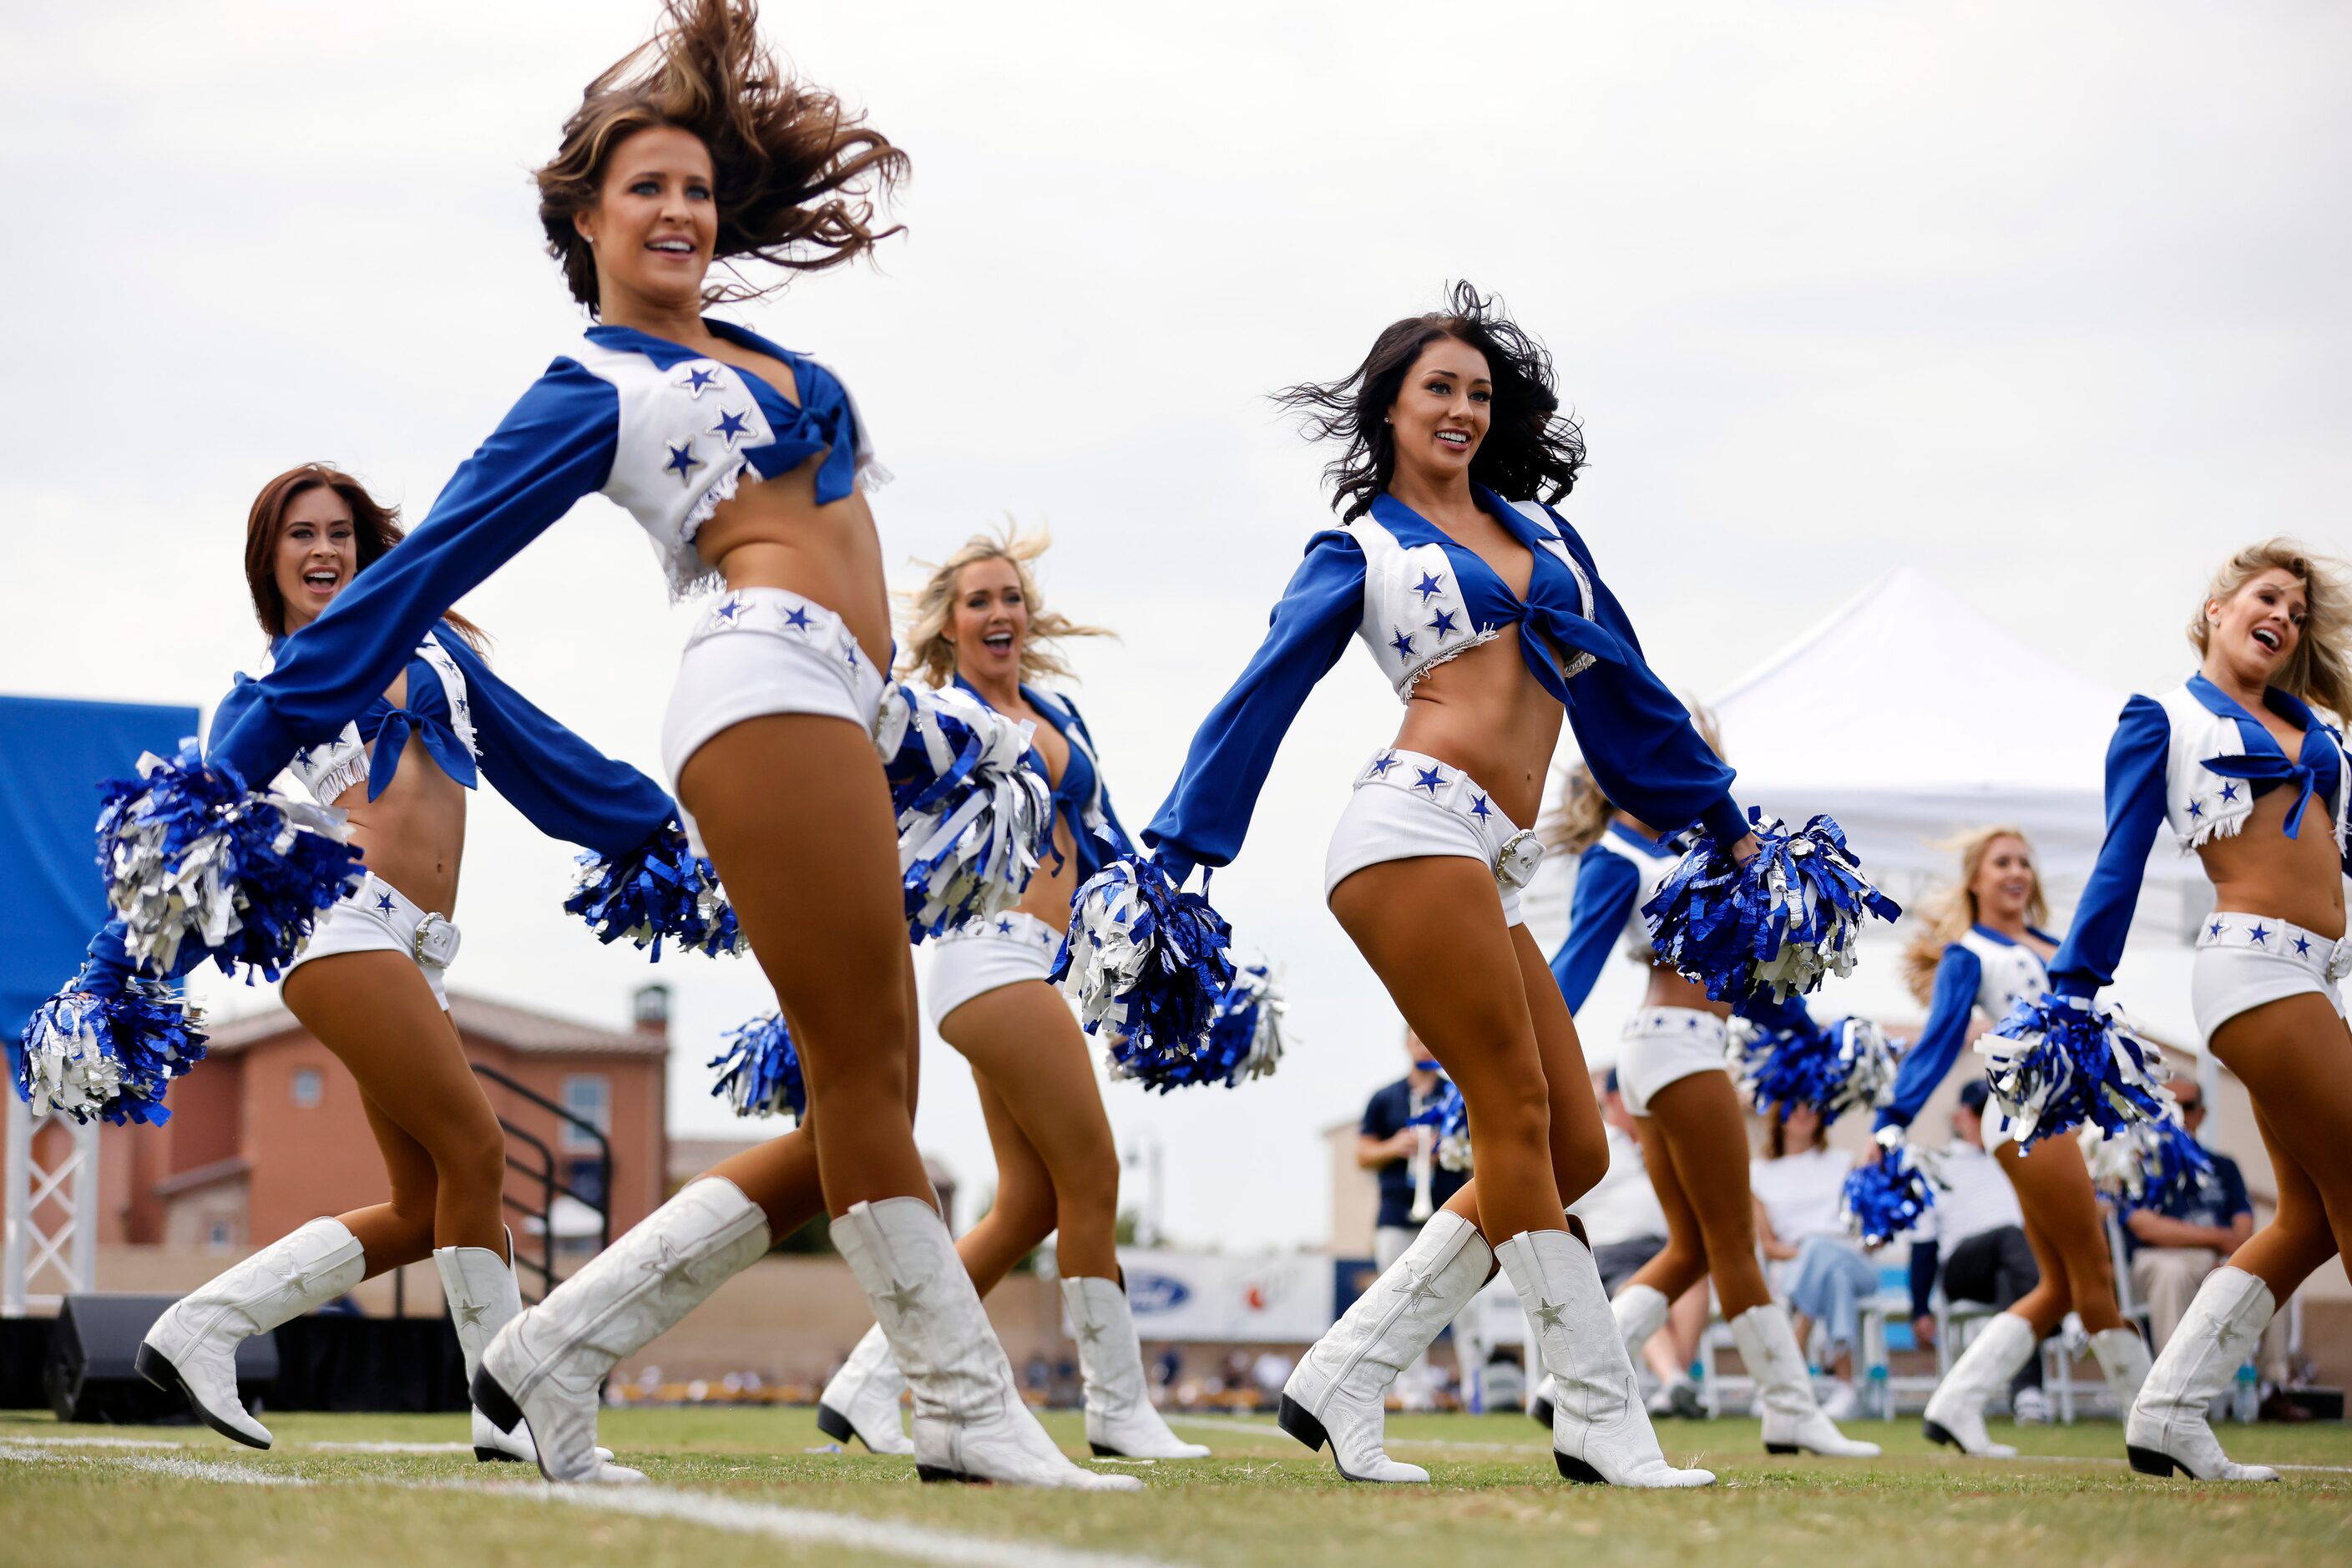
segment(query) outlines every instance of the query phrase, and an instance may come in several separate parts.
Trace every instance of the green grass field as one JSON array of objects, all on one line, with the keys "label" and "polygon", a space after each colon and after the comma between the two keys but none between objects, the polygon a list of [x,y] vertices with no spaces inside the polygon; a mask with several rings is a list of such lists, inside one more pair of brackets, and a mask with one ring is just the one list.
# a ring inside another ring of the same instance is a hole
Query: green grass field
[{"label": "green grass field", "polygon": [[[1559,1482],[1540,1433],[1520,1416],[1391,1416],[1391,1450],[1433,1470],[1430,1488],[1349,1487],[1265,1420],[1174,1423],[1217,1451],[1210,1460],[1135,1467],[1149,1487],[1141,1496],[1097,1497],[917,1484],[911,1461],[826,1451],[809,1410],[713,1408],[607,1411],[604,1436],[654,1487],[548,1489],[511,1467],[474,1463],[460,1417],[277,1415],[278,1448],[257,1454],[198,1428],[75,1427],[37,1413],[0,1413],[0,1563],[50,1565],[165,1563],[200,1568],[532,1565],[711,1568],[819,1560],[844,1566],[915,1562],[1075,1568],[1153,1563],[1348,1565],[1703,1562],[1736,1568],[1870,1561],[1916,1568],[1974,1564],[2352,1563],[2352,1426],[2224,1429],[2234,1458],[2298,1467],[2275,1487],[2149,1480],[2128,1472],[2116,1423],[1995,1431],[2032,1458],[1967,1462],[1929,1450],[1914,1422],[1846,1425],[1889,1450],[1874,1462],[1768,1458],[1751,1421],[1660,1424],[1668,1457],[1717,1469],[1721,1484],[1701,1493],[1622,1492]],[[1046,1417],[1066,1449],[1083,1449],[1078,1416]]]}]

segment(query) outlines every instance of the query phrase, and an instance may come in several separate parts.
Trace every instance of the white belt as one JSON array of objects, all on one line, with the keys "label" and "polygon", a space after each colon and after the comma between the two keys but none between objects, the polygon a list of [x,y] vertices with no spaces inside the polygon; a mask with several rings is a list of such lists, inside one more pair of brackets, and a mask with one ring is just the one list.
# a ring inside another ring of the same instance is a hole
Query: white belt
[{"label": "white belt", "polygon": [[425,910],[380,877],[371,872],[349,901],[375,919],[407,930],[405,933],[413,958],[420,964],[445,969],[455,960],[462,937],[458,928],[444,915]]},{"label": "white belt", "polygon": [[1357,789],[1374,784],[1393,788],[1465,819],[1486,845],[1493,871],[1499,885],[1515,891],[1528,887],[1545,856],[1545,847],[1533,830],[1520,828],[1491,801],[1490,795],[1465,772],[1420,753],[1391,747],[1379,750],[1354,781]]},{"label": "white belt", "polygon": [[993,916],[967,921],[942,933],[934,941],[940,944],[967,940],[986,940],[1037,948],[1050,955],[1058,951],[1064,934],[1038,917],[1017,910],[1007,910]]},{"label": "white belt", "polygon": [[2245,914],[2219,912],[2209,915],[2198,931],[2197,948],[2265,953],[2297,963],[2333,984],[2352,972],[2352,934],[2331,940],[2284,921]]},{"label": "white belt", "polygon": [[1699,1009],[1685,1007],[1640,1008],[1627,1019],[1622,1037],[1628,1040],[1658,1039],[1682,1034],[1693,1041],[1721,1048],[1728,1042],[1728,1023],[1725,1018]]}]

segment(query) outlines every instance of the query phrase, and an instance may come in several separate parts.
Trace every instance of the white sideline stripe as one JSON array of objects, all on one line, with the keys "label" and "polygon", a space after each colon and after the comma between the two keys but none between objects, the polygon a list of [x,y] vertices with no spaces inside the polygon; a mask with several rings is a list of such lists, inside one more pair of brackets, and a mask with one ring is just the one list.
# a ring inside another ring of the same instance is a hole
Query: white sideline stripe
[{"label": "white sideline stripe", "polygon": [[187,1446],[175,1439],[154,1438],[151,1439],[94,1436],[13,1436],[0,1439],[5,1444],[61,1447],[89,1447],[128,1449],[180,1448]]},{"label": "white sideline stripe", "polygon": [[[1053,1546],[1032,1542],[979,1537],[907,1522],[755,1502],[656,1486],[487,1485],[464,1481],[361,1480],[352,1484],[474,1493],[667,1520],[794,1543],[820,1543],[875,1552],[951,1568],[1178,1568],[1165,1560]],[[197,1460],[127,1454],[76,1455],[0,1437],[0,1460],[112,1466],[178,1479],[228,1484],[309,1487],[320,1484],[311,1478]],[[134,1440],[51,1438],[51,1445],[129,1446]]]},{"label": "white sideline stripe", "polygon": [[[1387,1447],[1423,1447],[1531,1455],[1548,1451],[1542,1444],[1407,1436],[1387,1434],[1383,1439]],[[1166,1417],[1171,1426],[1194,1426],[1288,1436],[1276,1422],[1234,1417],[1172,1415]]]}]

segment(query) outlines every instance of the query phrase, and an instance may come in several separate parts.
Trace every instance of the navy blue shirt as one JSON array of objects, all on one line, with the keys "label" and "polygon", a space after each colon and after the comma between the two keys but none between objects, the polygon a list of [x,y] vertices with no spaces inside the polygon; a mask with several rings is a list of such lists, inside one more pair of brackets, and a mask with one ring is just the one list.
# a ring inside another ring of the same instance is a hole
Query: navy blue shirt
[{"label": "navy blue shirt", "polygon": [[[2252,1205],[2238,1163],[2227,1155],[2209,1152],[2214,1169],[2211,1178],[2187,1194],[2174,1194],[2168,1203],[2140,1205],[2137,1207],[2189,1224],[2227,1229],[2240,1214],[2252,1215]],[[2126,1226],[2126,1255],[2135,1254],[2146,1246]]]},{"label": "navy blue shirt", "polygon": [[[1375,1225],[1380,1227],[1415,1227],[1417,1223],[1411,1217],[1415,1188],[1410,1159],[1398,1158],[1375,1168],[1381,1198]],[[1411,1123],[1411,1080],[1402,1079],[1376,1091],[1368,1102],[1359,1129],[1363,1135],[1376,1139],[1390,1138]],[[1468,1180],[1468,1173],[1449,1170],[1433,1159],[1431,1188],[1433,1204],[1442,1206]]]}]

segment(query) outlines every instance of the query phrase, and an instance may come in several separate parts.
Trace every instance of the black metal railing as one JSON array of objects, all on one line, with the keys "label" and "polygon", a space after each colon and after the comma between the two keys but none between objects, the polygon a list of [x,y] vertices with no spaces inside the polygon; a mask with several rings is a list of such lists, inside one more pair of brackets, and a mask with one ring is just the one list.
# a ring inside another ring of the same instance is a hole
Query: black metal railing
[{"label": "black metal railing", "polygon": [[[506,1165],[536,1189],[537,1205],[509,1191],[502,1194],[503,1207],[523,1219],[538,1219],[541,1255],[536,1260],[526,1258],[519,1244],[513,1260],[519,1277],[528,1268],[537,1279],[539,1289],[532,1300],[542,1299],[556,1282],[557,1238],[553,1210],[557,1197],[569,1197],[594,1210],[599,1222],[599,1250],[612,1243],[610,1199],[613,1164],[610,1142],[602,1130],[498,1069],[475,1062],[472,1071],[554,1117],[565,1128],[576,1131],[593,1142],[598,1168],[593,1196],[571,1183],[568,1171],[546,1142],[502,1116],[499,1120],[507,1140]],[[519,1147],[536,1154],[535,1165],[518,1156]]]}]

